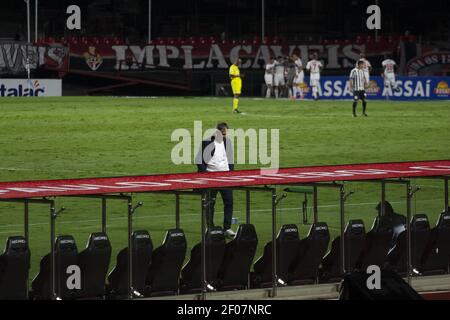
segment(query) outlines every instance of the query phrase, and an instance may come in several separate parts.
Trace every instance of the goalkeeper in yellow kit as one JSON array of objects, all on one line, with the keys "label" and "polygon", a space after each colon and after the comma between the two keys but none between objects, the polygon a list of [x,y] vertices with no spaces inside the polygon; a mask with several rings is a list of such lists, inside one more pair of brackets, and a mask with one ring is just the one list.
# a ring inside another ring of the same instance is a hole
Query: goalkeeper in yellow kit
[{"label": "goalkeeper in yellow kit", "polygon": [[242,81],[240,72],[239,67],[241,64],[242,60],[238,58],[237,58],[234,63],[230,66],[229,70],[229,74],[231,81],[231,86],[233,93],[234,96],[233,101],[233,113],[241,113],[238,108],[239,102],[239,98],[241,94],[242,85]]}]

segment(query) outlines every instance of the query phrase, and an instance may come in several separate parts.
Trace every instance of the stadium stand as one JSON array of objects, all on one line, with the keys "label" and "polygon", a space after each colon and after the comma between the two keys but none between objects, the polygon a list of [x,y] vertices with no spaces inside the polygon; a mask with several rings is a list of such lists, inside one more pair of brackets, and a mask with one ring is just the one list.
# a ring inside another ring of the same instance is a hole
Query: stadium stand
[{"label": "stadium stand", "polygon": [[92,233],[89,238],[87,246],[79,255],[78,261],[81,272],[81,289],[76,298],[101,298],[105,296],[106,282],[106,277],[110,262],[111,254],[111,245],[108,236],[102,232]]},{"label": "stadium stand", "polygon": [[146,296],[150,296],[173,295],[178,293],[180,272],[186,255],[187,243],[183,229],[171,229],[167,231],[162,245],[154,250],[152,256],[152,262],[147,272],[146,287]]},{"label": "stadium stand", "polygon": [[224,258],[221,266],[219,270],[219,290],[223,290],[244,289],[248,287],[248,282],[250,270],[256,251],[258,240],[254,225],[250,224],[241,224],[238,228],[234,239],[226,244]]},{"label": "stadium stand", "polygon": [[[423,214],[417,214],[413,216],[410,224],[411,232],[411,264],[414,270],[420,270],[420,259],[422,256],[429,239],[430,233],[430,226],[427,215]],[[388,254],[389,266],[402,275],[406,275],[406,269],[407,247],[406,243],[407,237],[407,232],[403,231],[399,236],[395,245]]]},{"label": "stadium stand", "polygon": [[[287,284],[289,268],[294,261],[298,253],[300,242],[299,234],[297,225],[293,224],[287,224],[282,226],[277,236],[276,241],[277,259],[276,264],[278,280],[279,284]],[[270,287],[272,284],[272,240],[265,245],[263,254],[254,264],[254,273],[251,274],[252,287],[256,288],[261,287]]]},{"label": "stadium stand", "polygon": [[[58,298],[65,299],[70,299],[75,297],[75,290],[71,290],[67,288],[66,283],[69,275],[66,272],[68,266],[78,264],[78,252],[75,240],[71,235],[64,235],[56,237],[55,246],[55,266],[56,276],[55,291]],[[50,282],[51,274],[51,254],[49,253],[41,259],[39,272],[32,282],[32,298],[37,300],[44,299],[52,299]]]},{"label": "stadium stand", "polygon": [[[222,228],[218,227],[213,227],[207,230],[205,238],[206,256],[206,281],[210,290],[215,290],[218,285],[218,272],[223,260],[225,249],[225,239]],[[202,287],[201,278],[201,243],[197,243],[191,250],[190,259],[183,268],[181,274],[180,291],[183,293],[193,293],[200,292]]]},{"label": "stadium stand", "polygon": [[314,283],[317,281],[318,273],[318,269],[322,259],[325,254],[329,244],[330,237],[327,224],[323,222],[317,222],[312,225],[306,238],[300,240],[298,253],[290,268],[288,280],[289,280],[289,285],[299,285],[303,284]]},{"label": "stadium stand", "polygon": [[450,246],[450,211],[442,212],[437,222],[437,225],[431,230],[429,240],[425,248],[421,261],[422,263],[421,270],[424,275],[439,274],[448,273],[449,268]]},{"label": "stadium stand", "polygon": [[28,298],[28,277],[30,265],[30,253],[27,241],[24,236],[12,236],[7,239],[5,250],[0,256],[0,300],[24,300]]},{"label": "stadium stand", "polygon": [[[351,272],[355,269],[358,257],[360,256],[365,244],[365,240],[366,238],[364,222],[361,220],[350,220],[347,224],[344,233],[344,250],[345,272]],[[341,268],[341,237],[339,236],[332,241],[330,252],[323,258],[319,274],[320,282],[333,282],[340,281],[342,277]]]},{"label": "stadium stand", "polygon": [[[144,230],[139,230],[132,233],[132,254],[133,258],[132,273],[132,285],[134,292],[134,294],[143,295],[145,291],[145,283],[148,269],[151,262],[153,246],[150,234]],[[109,292],[110,298],[126,296],[128,292],[128,246],[119,252],[117,256],[117,264],[108,276],[109,286]]]}]

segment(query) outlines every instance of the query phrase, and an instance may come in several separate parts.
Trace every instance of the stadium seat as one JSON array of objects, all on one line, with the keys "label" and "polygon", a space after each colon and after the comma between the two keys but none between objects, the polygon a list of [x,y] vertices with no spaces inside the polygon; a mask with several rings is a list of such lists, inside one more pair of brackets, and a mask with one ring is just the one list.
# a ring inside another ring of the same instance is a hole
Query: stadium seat
[{"label": "stadium seat", "polygon": [[[206,240],[205,244],[206,248],[206,281],[211,288],[217,288],[218,278],[218,272],[223,260],[225,249],[225,239],[222,228],[218,227],[211,227],[206,233]],[[180,291],[183,293],[192,293],[201,292],[202,285],[201,282],[201,243],[197,243],[191,250],[191,254],[190,259],[183,268],[181,274]]]},{"label": "stadium seat", "polygon": [[97,233],[91,233],[87,246],[79,255],[79,266],[81,270],[81,289],[77,296],[79,298],[94,298],[96,297],[101,298],[105,296],[105,289],[106,277],[110,262],[111,254],[111,247],[110,242],[106,233],[101,232]]},{"label": "stadium seat", "polygon": [[358,260],[357,267],[359,269],[366,270],[369,265],[377,265],[383,269],[386,263],[388,253],[392,246],[394,234],[394,229],[391,220],[386,216],[381,217],[377,216],[375,219],[371,230],[367,233],[364,248]]},{"label": "stadium seat", "polygon": [[[300,240],[299,239],[299,234],[297,225],[293,224],[282,225],[276,239],[277,261],[277,274],[279,283],[287,285],[289,268],[298,254]],[[263,255],[254,263],[254,273],[252,273],[252,287],[270,287],[272,284],[272,240],[265,245]]]},{"label": "stadium seat", "polygon": [[152,262],[147,273],[146,286],[147,284],[146,295],[153,296],[168,295],[177,294],[181,269],[185,258],[187,246],[186,238],[183,229],[171,229],[166,232],[164,240],[161,246],[155,249],[152,255]]},{"label": "stadium seat", "polygon": [[[358,259],[364,247],[366,237],[364,223],[362,220],[350,220],[347,224],[344,233],[344,238],[345,272],[352,272],[355,268]],[[329,282],[340,281],[343,275],[341,273],[341,237],[339,236],[332,241],[331,249],[322,261],[322,267],[320,271],[320,282]]]},{"label": "stadium seat", "polygon": [[[430,231],[430,227],[428,219],[425,214],[417,214],[413,216],[410,224],[411,232],[411,264],[414,269],[419,270],[420,268],[420,259],[422,256],[429,239]],[[407,236],[406,230],[401,233],[397,239],[396,245],[392,248],[388,254],[389,265],[397,272],[403,275],[406,275],[406,266],[407,246],[406,242]]]},{"label": "stadium seat", "polygon": [[[67,280],[70,275],[66,273],[69,266],[78,264],[78,252],[75,240],[72,236],[68,235],[63,236],[57,236],[55,243],[55,274],[56,276],[55,289],[57,297],[63,299],[70,299],[76,297],[76,290],[71,290],[66,287]],[[32,293],[33,299],[52,299],[51,285],[50,283],[51,275],[51,254],[49,253],[41,259],[39,272],[32,283]]]},{"label": "stadium seat", "polygon": [[[133,290],[143,296],[145,289],[145,284],[147,273],[151,260],[153,247],[151,238],[149,233],[143,229],[139,231],[134,231],[132,235],[132,255],[133,259],[132,270],[133,280],[132,284]],[[128,291],[128,246],[119,252],[117,256],[117,264],[108,276],[109,286],[109,292],[111,296],[119,297],[127,295]]]},{"label": "stadium seat", "polygon": [[421,270],[424,275],[439,274],[448,273],[450,252],[450,211],[441,213],[436,226],[431,230],[429,240],[425,248],[424,253],[421,259],[422,267],[421,265]]},{"label": "stadium seat", "polygon": [[27,241],[23,236],[12,236],[7,239],[5,250],[0,256],[0,300],[24,300],[28,298],[27,294],[28,278],[30,263],[30,253]]},{"label": "stadium seat", "polygon": [[289,270],[289,276],[288,280],[290,285],[297,285],[316,282],[318,275],[318,269],[322,259],[327,250],[330,238],[328,227],[326,223],[318,222],[312,225],[306,238],[300,240],[298,254],[291,267]]},{"label": "stadium seat", "polygon": [[255,228],[252,224],[241,224],[239,227],[233,240],[226,244],[224,258],[221,266],[219,270],[219,276],[220,282],[219,286],[220,290],[244,289],[248,287],[248,278],[250,270],[256,251],[258,240]]}]

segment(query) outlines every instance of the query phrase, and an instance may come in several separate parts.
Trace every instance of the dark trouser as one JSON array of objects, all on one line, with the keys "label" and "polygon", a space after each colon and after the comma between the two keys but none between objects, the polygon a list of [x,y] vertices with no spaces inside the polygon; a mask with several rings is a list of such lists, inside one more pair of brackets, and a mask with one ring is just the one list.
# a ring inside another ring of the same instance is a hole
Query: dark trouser
[{"label": "dark trouser", "polygon": [[356,109],[358,100],[360,99],[362,100],[363,112],[364,114],[366,111],[366,105],[367,107],[366,98],[366,94],[364,90],[362,91],[355,91],[354,93],[353,110],[353,114],[356,114]]},{"label": "dark trouser", "polygon": [[219,190],[211,190],[211,196],[209,209],[206,216],[207,222],[208,227],[214,227],[214,208],[216,200],[217,195],[218,191],[221,194],[224,206],[224,219],[223,226],[224,230],[230,229],[232,220],[233,210],[233,195],[232,190],[226,189]]}]

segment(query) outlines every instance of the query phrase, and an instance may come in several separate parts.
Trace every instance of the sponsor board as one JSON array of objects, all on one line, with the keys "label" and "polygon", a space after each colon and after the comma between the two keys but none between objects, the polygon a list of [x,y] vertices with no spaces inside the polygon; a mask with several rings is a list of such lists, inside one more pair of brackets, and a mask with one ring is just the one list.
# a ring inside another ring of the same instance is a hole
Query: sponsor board
[{"label": "sponsor board", "polygon": [[0,79],[0,97],[37,97],[58,96],[62,96],[62,79]]},{"label": "sponsor board", "polygon": [[[397,85],[397,91],[386,88],[382,77],[371,77],[370,82],[366,90],[367,99],[384,99],[388,98],[392,100],[446,100],[450,99],[450,77],[398,77],[396,81]],[[349,88],[349,81],[348,77],[321,77],[319,92],[321,99],[352,99],[353,95]],[[312,90],[310,90],[309,77],[305,77],[305,82],[301,85],[306,98],[312,99]]]}]

